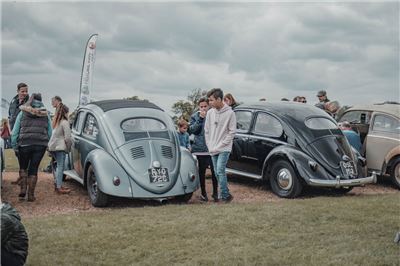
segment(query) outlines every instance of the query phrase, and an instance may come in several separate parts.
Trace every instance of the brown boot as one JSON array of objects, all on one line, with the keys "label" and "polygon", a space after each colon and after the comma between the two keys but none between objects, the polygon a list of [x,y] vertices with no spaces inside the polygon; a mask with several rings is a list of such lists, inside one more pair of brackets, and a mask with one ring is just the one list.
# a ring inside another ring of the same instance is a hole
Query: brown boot
[{"label": "brown boot", "polygon": [[21,182],[23,178],[22,175],[26,172],[23,170],[19,170],[19,176],[17,180],[16,181],[12,181],[11,184],[16,185],[20,185]]},{"label": "brown boot", "polygon": [[71,191],[70,189],[65,187],[60,187],[62,188],[56,188],[56,193],[59,194],[67,194],[71,192]]},{"label": "brown boot", "polygon": [[28,176],[28,201],[31,202],[35,201],[37,199],[34,196],[35,189],[37,181],[37,175],[31,175],[33,176]]},{"label": "brown boot", "polygon": [[24,200],[26,195],[27,187],[27,172],[25,171],[20,172],[20,178],[21,180],[19,182],[20,187],[20,191],[19,196],[18,194],[20,200]]}]

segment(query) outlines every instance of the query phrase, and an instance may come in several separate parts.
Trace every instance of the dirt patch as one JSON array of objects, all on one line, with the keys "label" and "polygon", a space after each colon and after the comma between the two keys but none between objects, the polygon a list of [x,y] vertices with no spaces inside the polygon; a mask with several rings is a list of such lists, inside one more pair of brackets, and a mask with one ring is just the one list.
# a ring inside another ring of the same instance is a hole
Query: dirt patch
[{"label": "dirt patch", "polygon": [[[51,174],[40,172],[35,195],[37,200],[35,202],[19,201],[18,196],[19,190],[19,186],[11,184],[11,181],[17,180],[18,172],[7,172],[3,174],[3,186],[1,192],[2,200],[9,202],[19,211],[22,217],[27,218],[39,216],[63,214],[65,213],[103,211],[109,208],[94,208],[91,204],[88,197],[87,192],[78,182],[68,178],[64,184],[73,190],[69,195],[59,195],[54,192],[54,186],[53,177]],[[235,176],[229,176],[229,188],[234,197],[233,203],[238,202],[242,203],[257,202],[273,202],[286,200],[278,197],[271,192],[270,188],[260,181],[250,180]],[[375,194],[398,193],[400,191],[393,187],[390,182],[382,178],[377,184],[370,185],[355,188],[345,196],[355,196],[365,194]],[[120,208],[133,207],[156,206],[162,204],[157,201],[152,201],[136,200],[117,198],[112,198],[110,202],[110,208]],[[325,195],[339,196],[329,190],[307,188],[302,194],[302,198],[307,198]],[[213,202],[204,203],[199,200],[200,190],[197,190],[188,204],[216,204]],[[207,190],[210,196],[212,190],[211,180],[207,179]]]}]

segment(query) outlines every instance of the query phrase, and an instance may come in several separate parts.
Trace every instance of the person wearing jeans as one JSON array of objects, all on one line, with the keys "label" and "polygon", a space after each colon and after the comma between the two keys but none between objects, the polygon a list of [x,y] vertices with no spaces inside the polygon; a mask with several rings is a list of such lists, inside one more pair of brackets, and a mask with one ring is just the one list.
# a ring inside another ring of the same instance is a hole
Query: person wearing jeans
[{"label": "person wearing jeans", "polygon": [[45,152],[49,139],[52,134],[52,129],[49,115],[42,102],[42,98],[40,93],[34,93],[25,105],[19,107],[22,111],[17,116],[14,127],[12,131],[12,146],[18,156],[20,167],[20,174],[21,180],[19,183],[21,190],[19,196],[22,201],[28,191],[28,201],[35,201],[34,194],[38,177],[38,168],[41,160]]},{"label": "person wearing jeans", "polygon": [[71,131],[69,126],[68,117],[69,108],[61,102],[57,107],[53,120],[52,125],[54,129],[51,137],[49,142],[48,149],[52,154],[57,163],[56,177],[55,182],[55,191],[59,194],[66,194],[70,192],[70,189],[62,186],[64,168],[66,153],[70,149],[72,142],[71,135]]},{"label": "person wearing jeans", "polygon": [[201,193],[200,200],[206,202],[208,201],[208,199],[205,182],[205,176],[207,167],[210,166],[212,183],[213,188],[212,197],[216,203],[218,200],[218,182],[214,170],[213,164],[205,142],[204,131],[204,127],[206,115],[209,109],[208,99],[205,97],[201,97],[198,102],[198,108],[200,109],[191,116],[190,124],[188,132],[194,135],[194,140],[191,151],[197,157],[198,163],[200,182]]},{"label": "person wearing jeans", "polygon": [[214,170],[216,174],[220,188],[220,199],[225,202],[230,202],[233,198],[229,191],[226,173],[226,166],[230,153],[232,149],[233,141],[236,131],[236,117],[231,107],[224,103],[223,98],[223,91],[218,88],[214,88],[207,93],[209,103],[212,109],[207,112],[206,120],[204,129],[206,144],[211,155],[214,167]]}]

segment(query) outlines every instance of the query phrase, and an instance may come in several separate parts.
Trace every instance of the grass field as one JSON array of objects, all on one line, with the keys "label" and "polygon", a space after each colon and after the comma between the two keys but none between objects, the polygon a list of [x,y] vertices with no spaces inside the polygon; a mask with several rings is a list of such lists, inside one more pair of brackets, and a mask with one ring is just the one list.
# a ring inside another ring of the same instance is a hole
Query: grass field
[{"label": "grass field", "polygon": [[273,203],[190,205],[169,205],[153,207],[110,209],[100,212],[31,218],[24,220],[30,239],[30,252],[27,265],[228,265],[399,265],[400,246],[393,242],[395,234],[400,229],[400,194],[387,195],[369,195],[349,197],[321,197],[308,199],[288,200]]},{"label": "grass field", "polygon": [[[18,161],[17,160],[13,150],[11,149],[6,149],[5,152],[5,170],[8,171],[18,171],[19,169]],[[43,158],[39,167],[39,170],[41,170],[47,166],[50,160],[50,158],[47,154],[47,151],[43,157]]]}]

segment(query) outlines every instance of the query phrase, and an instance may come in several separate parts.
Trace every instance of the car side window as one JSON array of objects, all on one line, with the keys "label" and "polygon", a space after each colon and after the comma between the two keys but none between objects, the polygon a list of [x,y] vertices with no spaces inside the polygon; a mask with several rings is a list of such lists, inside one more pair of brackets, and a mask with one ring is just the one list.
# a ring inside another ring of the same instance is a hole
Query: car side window
[{"label": "car side window", "polygon": [[255,124],[254,131],[255,134],[265,135],[271,137],[279,137],[281,136],[283,132],[283,128],[279,120],[271,115],[266,113],[258,113]]},{"label": "car side window", "polygon": [[369,113],[365,111],[350,111],[346,113],[341,117],[339,122],[346,121],[351,122],[349,123],[364,124],[369,124],[370,120],[370,113]]},{"label": "car side window", "polygon": [[83,118],[83,112],[79,112],[76,116],[74,121],[73,124],[73,130],[77,132],[81,131],[80,130]]},{"label": "car side window", "polygon": [[82,134],[87,137],[94,139],[98,137],[97,136],[99,132],[97,124],[97,122],[94,116],[90,114],[88,114],[86,118],[86,119]]},{"label": "car side window", "polygon": [[240,133],[240,131],[245,132],[249,131],[251,124],[252,112],[248,111],[235,111],[235,113],[237,124],[237,129]]},{"label": "car side window", "polygon": [[400,121],[392,117],[385,115],[376,115],[374,120],[372,130],[375,131],[380,131],[394,133],[400,133]]}]

